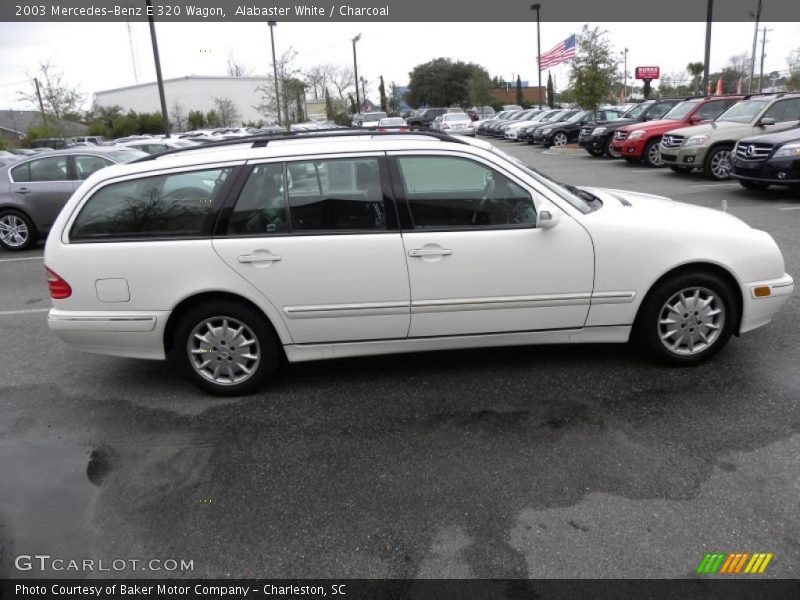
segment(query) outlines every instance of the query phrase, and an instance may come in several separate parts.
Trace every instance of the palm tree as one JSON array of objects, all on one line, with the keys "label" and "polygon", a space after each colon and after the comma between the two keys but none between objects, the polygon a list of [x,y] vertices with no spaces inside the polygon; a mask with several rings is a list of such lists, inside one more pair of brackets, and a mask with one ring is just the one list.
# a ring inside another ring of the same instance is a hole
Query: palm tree
[{"label": "palm tree", "polygon": [[705,67],[704,63],[700,62],[693,62],[686,65],[688,66],[685,68],[692,77],[692,83],[693,93],[697,95],[698,90]]}]

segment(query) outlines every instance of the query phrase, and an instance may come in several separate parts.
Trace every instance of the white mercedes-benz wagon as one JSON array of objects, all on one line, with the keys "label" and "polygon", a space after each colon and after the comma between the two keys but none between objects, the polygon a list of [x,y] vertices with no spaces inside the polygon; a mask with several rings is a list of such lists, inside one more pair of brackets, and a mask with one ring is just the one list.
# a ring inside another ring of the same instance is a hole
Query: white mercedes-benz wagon
[{"label": "white mercedes-benz wagon", "polygon": [[654,357],[676,365],[698,363],[719,351],[731,337],[768,323],[794,289],[774,239],[724,212],[678,203],[662,197],[616,190],[571,187],[554,181],[486,143],[434,133],[366,133],[362,131],[234,140],[207,147],[180,150],[101,170],[81,184],[55,222],[46,244],[45,261],[53,304],[48,325],[70,348],[96,353],[150,359],[169,358],[202,389],[226,396],[255,391],[274,374],[282,358],[295,361],[443,349],[549,343],[626,342],[633,337]]}]

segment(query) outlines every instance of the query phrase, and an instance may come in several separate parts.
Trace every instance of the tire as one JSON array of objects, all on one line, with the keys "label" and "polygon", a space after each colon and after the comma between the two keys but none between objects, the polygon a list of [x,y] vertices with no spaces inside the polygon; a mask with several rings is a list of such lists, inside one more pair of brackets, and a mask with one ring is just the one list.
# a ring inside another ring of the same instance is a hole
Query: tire
[{"label": "tire", "polygon": [[22,251],[30,248],[37,242],[37,232],[30,218],[22,212],[14,210],[2,210],[0,213],[0,246],[9,251]]},{"label": "tire", "polygon": [[651,140],[646,144],[642,157],[642,162],[649,167],[656,168],[661,168],[665,164],[661,161],[659,149],[661,138],[656,138]]},{"label": "tire", "polygon": [[623,156],[621,153],[616,153],[612,150],[611,146],[613,142],[613,134],[609,135],[604,147],[605,147],[604,154],[610,158],[619,158]]},{"label": "tire", "polygon": [[636,325],[636,336],[645,351],[660,362],[678,366],[694,365],[706,360],[721,350],[731,337],[738,319],[738,309],[734,299],[734,293],[726,282],[716,275],[710,273],[699,272],[679,274],[659,283],[648,296],[640,310]]},{"label": "tire", "polygon": [[683,166],[670,164],[669,167],[673,172],[682,174],[689,173],[692,169],[691,167],[687,167]]},{"label": "tire", "polygon": [[[175,330],[170,359],[199,389],[218,396],[239,396],[249,394],[261,388],[275,374],[280,363],[281,353],[279,341],[263,313],[248,305],[230,299],[190,308],[181,318]],[[227,373],[220,369],[218,375],[212,366],[225,368]],[[203,336],[208,341],[201,341],[195,334]],[[233,352],[229,349],[236,341]],[[233,335],[241,328],[238,335]]]},{"label": "tire", "polygon": [[760,191],[766,190],[770,184],[768,183],[757,181],[748,180],[742,179],[738,179],[741,186],[749,190]]},{"label": "tire", "polygon": [[706,178],[718,181],[726,180],[730,178],[731,165],[730,161],[731,153],[731,147],[727,146],[718,146],[711,149],[705,160],[703,171]]},{"label": "tire", "polygon": [[553,135],[552,142],[551,146],[561,147],[566,146],[568,142],[568,135],[564,132],[557,132]]}]

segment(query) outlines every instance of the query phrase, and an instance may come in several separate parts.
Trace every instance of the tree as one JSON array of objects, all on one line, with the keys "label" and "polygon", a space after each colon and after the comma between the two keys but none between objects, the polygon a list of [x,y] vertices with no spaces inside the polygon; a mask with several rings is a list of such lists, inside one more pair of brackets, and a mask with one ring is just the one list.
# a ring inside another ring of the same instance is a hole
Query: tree
[{"label": "tree", "polygon": [[221,121],[219,116],[217,112],[213,109],[207,112],[205,117],[206,125],[212,128],[221,127]]},{"label": "tree", "polygon": [[314,101],[324,98],[328,83],[332,78],[332,73],[337,69],[333,65],[327,64],[320,64],[309,69],[304,73],[304,77],[314,97]]},{"label": "tree", "polygon": [[114,119],[111,130],[111,136],[115,138],[133,135],[139,133],[139,117],[134,111],[130,111],[125,115],[121,115],[115,119]]},{"label": "tree", "polygon": [[175,99],[172,105],[171,109],[171,113],[169,116],[171,121],[176,127],[179,132],[184,130],[185,120],[185,115],[183,107],[177,99]]},{"label": "tree", "polygon": [[381,74],[380,79],[379,89],[380,101],[380,107],[381,111],[388,112],[387,99],[383,77]]},{"label": "tree", "polygon": [[340,100],[345,100],[345,96],[349,89],[355,85],[355,79],[353,71],[347,67],[340,67],[331,70],[329,73],[329,79],[334,87],[337,91]]},{"label": "tree", "polygon": [[228,57],[226,65],[227,75],[233,77],[248,77],[252,75],[252,69],[235,59],[235,58],[231,52]]},{"label": "tree", "polygon": [[547,91],[547,103],[550,109],[555,108],[554,86],[551,73],[548,70]]},{"label": "tree", "polygon": [[518,74],[516,82],[516,103],[521,106],[524,100],[520,76]]},{"label": "tree", "polygon": [[488,72],[482,67],[474,63],[455,62],[448,58],[437,58],[423,64],[415,66],[409,76],[409,87],[410,91],[406,98],[411,106],[418,107],[422,105],[435,106],[467,105],[470,101],[469,92],[469,81],[474,74],[478,73],[489,78]]},{"label": "tree", "polygon": [[327,89],[325,89],[324,94],[326,110],[326,117],[329,121],[333,121],[335,117],[335,111],[333,103],[329,93]]},{"label": "tree", "polygon": [[613,82],[617,80],[617,73],[618,61],[615,57],[605,32],[596,27],[590,29],[588,25],[584,25],[578,40],[576,56],[573,61],[570,73],[570,85],[574,92],[576,100],[585,110],[596,110],[602,101],[609,97]]},{"label": "tree", "polygon": [[704,63],[700,62],[692,62],[687,64],[686,69],[689,74],[692,78],[691,85],[694,94],[705,93],[706,90],[700,91],[700,88],[705,67]]},{"label": "tree", "polygon": [[276,58],[275,65],[279,89],[275,90],[274,80],[269,77],[266,84],[256,88],[262,95],[262,102],[254,108],[270,119],[276,119],[278,112],[284,118],[287,128],[290,123],[289,114],[289,105],[294,102],[297,94],[298,82],[305,88],[305,83],[298,79],[300,71],[295,64],[297,52],[290,46],[283,54]]},{"label": "tree", "polygon": [[489,105],[493,99],[492,89],[493,83],[486,71],[475,69],[469,77],[467,89],[469,104],[476,107]]},{"label": "tree", "polygon": [[787,58],[787,60],[789,75],[786,82],[787,90],[800,90],[800,47],[791,53]]},{"label": "tree", "polygon": [[220,126],[225,127],[232,127],[240,120],[241,116],[236,106],[230,98],[225,97],[221,98],[213,97],[213,101],[216,112],[219,118]]},{"label": "tree", "polygon": [[190,130],[195,130],[203,128],[205,125],[205,117],[202,111],[189,111],[187,118],[187,125]]},{"label": "tree", "polygon": [[[69,119],[76,121],[80,119],[80,108],[83,101],[83,96],[77,89],[70,86],[63,81],[63,73],[48,62],[40,64],[39,71],[30,79],[39,79],[41,97],[44,110],[45,127],[49,122],[61,137],[65,137],[64,121]],[[35,106],[39,106],[38,98],[34,88],[30,94],[20,93],[21,99]]]}]

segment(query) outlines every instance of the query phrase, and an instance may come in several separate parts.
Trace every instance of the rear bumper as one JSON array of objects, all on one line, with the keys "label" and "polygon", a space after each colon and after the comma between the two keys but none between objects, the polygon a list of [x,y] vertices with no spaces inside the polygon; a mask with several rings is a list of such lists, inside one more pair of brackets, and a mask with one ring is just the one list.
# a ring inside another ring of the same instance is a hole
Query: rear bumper
[{"label": "rear bumper", "polygon": [[[743,315],[739,333],[745,333],[769,323],[780,308],[788,299],[794,291],[794,283],[791,275],[785,274],[781,278],[770,280],[750,282],[743,285],[744,296],[743,301]],[[769,288],[769,296],[756,297],[756,288]]]},{"label": "rear bumper", "polygon": [[168,317],[170,313],[166,311],[131,312],[113,311],[105,312],[65,311],[53,308],[48,314],[48,327],[56,335],[71,349],[93,353],[134,358],[161,359],[165,358],[163,339],[164,329]]}]

